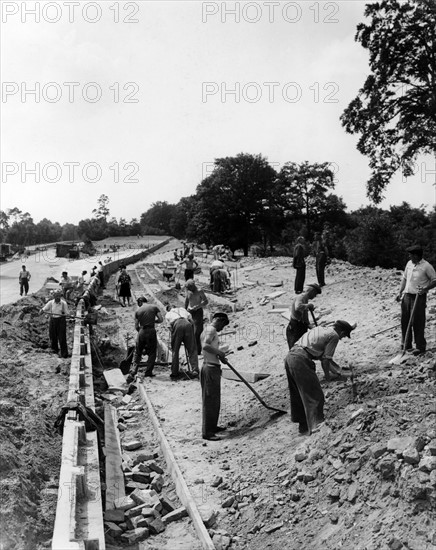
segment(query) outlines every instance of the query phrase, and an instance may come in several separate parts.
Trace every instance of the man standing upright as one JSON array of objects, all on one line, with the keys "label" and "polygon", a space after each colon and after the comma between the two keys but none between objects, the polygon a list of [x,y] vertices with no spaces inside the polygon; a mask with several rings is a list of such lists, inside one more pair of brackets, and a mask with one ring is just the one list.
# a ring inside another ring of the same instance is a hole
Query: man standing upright
[{"label": "man standing upright", "polygon": [[325,270],[326,266],[329,261],[328,248],[324,238],[317,232],[313,245],[313,251],[315,255],[316,267],[316,272],[318,283],[321,287],[325,285]]},{"label": "man standing upright", "polygon": [[191,315],[193,320],[196,345],[198,355],[201,355],[201,335],[203,331],[204,315],[203,308],[208,304],[208,300],[203,290],[198,289],[194,281],[191,279],[186,282],[186,289],[185,308]]},{"label": "man standing upright", "polygon": [[26,270],[26,266],[22,264],[22,269],[19,274],[20,296],[22,296],[24,291],[26,296],[27,296],[29,288],[29,283],[31,276],[30,272]]},{"label": "man standing upright", "polygon": [[299,236],[296,241],[293,254],[293,266],[296,270],[296,274],[295,278],[294,289],[296,294],[300,294],[303,290],[304,286],[306,270],[305,255],[305,240],[303,236]]},{"label": "man standing upright", "polygon": [[228,346],[220,346],[218,334],[223,328],[229,324],[228,316],[224,313],[220,312],[214,314],[211,324],[207,325],[205,330],[202,335],[202,345],[204,361],[200,373],[200,379],[202,391],[202,435],[203,439],[214,441],[221,440],[216,435],[217,432],[223,431],[224,428],[218,426],[218,421],[220,412],[221,394],[221,373],[220,360],[225,358],[225,354],[228,350]]},{"label": "man standing upright", "polygon": [[52,350],[56,353],[59,353],[59,357],[66,358],[68,357],[68,351],[66,337],[66,317],[68,314],[68,306],[65,300],[63,299],[61,290],[56,290],[54,293],[54,298],[47,303],[40,311],[40,313],[46,313],[50,315],[49,328],[49,336]]},{"label": "man standing upright", "polygon": [[148,304],[146,297],[140,297],[137,301],[139,308],[134,315],[135,327],[138,332],[136,343],[136,349],[133,362],[127,378],[127,383],[132,382],[137,373],[141,359],[143,351],[148,355],[144,377],[150,377],[154,376],[153,371],[156,359],[157,349],[157,336],[155,328],[155,323],[163,323],[163,318],[157,305]]},{"label": "man standing upright", "polygon": [[413,329],[414,340],[417,349],[413,352],[416,356],[426,351],[425,326],[426,319],[425,315],[427,292],[436,286],[436,271],[430,263],[423,259],[423,248],[419,245],[413,245],[406,249],[409,254],[409,260],[405,268],[400,286],[399,293],[397,297],[397,301],[401,301],[401,313],[402,345],[404,350],[412,350],[412,330],[406,335],[410,319],[414,310],[411,328]]},{"label": "man standing upright", "polygon": [[291,307],[291,316],[290,321],[286,330],[286,335],[289,351],[294,345],[309,328],[309,318],[308,313],[309,311],[313,312],[315,306],[308,301],[315,298],[319,294],[321,294],[321,289],[319,285],[314,283],[308,285],[306,291],[302,294],[298,295],[294,300]]}]

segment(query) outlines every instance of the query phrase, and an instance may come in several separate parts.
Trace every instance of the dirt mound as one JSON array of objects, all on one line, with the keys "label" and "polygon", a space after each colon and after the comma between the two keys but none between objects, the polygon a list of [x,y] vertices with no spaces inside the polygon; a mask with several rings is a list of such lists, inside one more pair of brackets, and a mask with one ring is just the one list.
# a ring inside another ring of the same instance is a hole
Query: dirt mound
[{"label": "dirt mound", "polygon": [[0,523],[2,550],[34,550],[41,547],[41,543],[51,538],[57,499],[57,483],[60,465],[62,439],[53,430],[54,421],[66,395],[68,363],[58,358],[48,351],[48,321],[38,313],[45,300],[40,294],[27,297],[16,304],[1,307],[2,324],[1,339],[0,384],[2,391],[0,406],[0,435],[1,447],[0,478],[1,488]]}]

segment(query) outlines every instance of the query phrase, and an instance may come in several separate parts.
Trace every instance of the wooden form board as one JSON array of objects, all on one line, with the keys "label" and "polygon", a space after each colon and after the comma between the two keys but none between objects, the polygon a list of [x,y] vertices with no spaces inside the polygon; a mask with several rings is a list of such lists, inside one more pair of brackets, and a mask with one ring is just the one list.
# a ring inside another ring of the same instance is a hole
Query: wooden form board
[{"label": "wooden form board", "polygon": [[113,509],[115,500],[121,498],[125,497],[125,491],[124,476],[122,468],[122,458],[119,434],[117,426],[118,420],[118,414],[116,408],[105,402],[104,408],[105,444],[105,448],[106,494],[106,510]]}]

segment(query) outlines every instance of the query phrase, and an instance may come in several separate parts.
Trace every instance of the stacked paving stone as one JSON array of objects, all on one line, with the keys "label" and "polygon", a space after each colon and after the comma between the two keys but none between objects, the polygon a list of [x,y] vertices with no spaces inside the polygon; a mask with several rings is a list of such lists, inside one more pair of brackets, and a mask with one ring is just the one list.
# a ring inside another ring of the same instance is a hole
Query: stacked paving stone
[{"label": "stacked paving stone", "polygon": [[[158,534],[164,531],[167,524],[187,516],[187,512],[184,506],[179,507],[166,495],[161,492],[164,485],[163,470],[155,460],[159,454],[155,451],[151,453],[141,453],[134,459],[124,455],[123,467],[126,483],[126,496],[115,501],[115,509],[107,510],[104,517],[109,536],[127,543],[133,543],[141,541],[152,535]],[[125,450],[134,450],[141,446],[140,441],[131,441],[124,444]]]}]

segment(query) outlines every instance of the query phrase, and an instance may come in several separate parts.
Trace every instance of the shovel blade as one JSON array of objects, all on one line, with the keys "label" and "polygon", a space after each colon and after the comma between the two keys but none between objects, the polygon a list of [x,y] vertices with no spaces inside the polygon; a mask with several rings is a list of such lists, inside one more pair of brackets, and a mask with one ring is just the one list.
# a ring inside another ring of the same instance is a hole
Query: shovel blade
[{"label": "shovel blade", "polygon": [[407,356],[405,353],[401,353],[396,356],[389,361],[389,364],[395,364],[395,365],[403,363],[407,358]]}]

